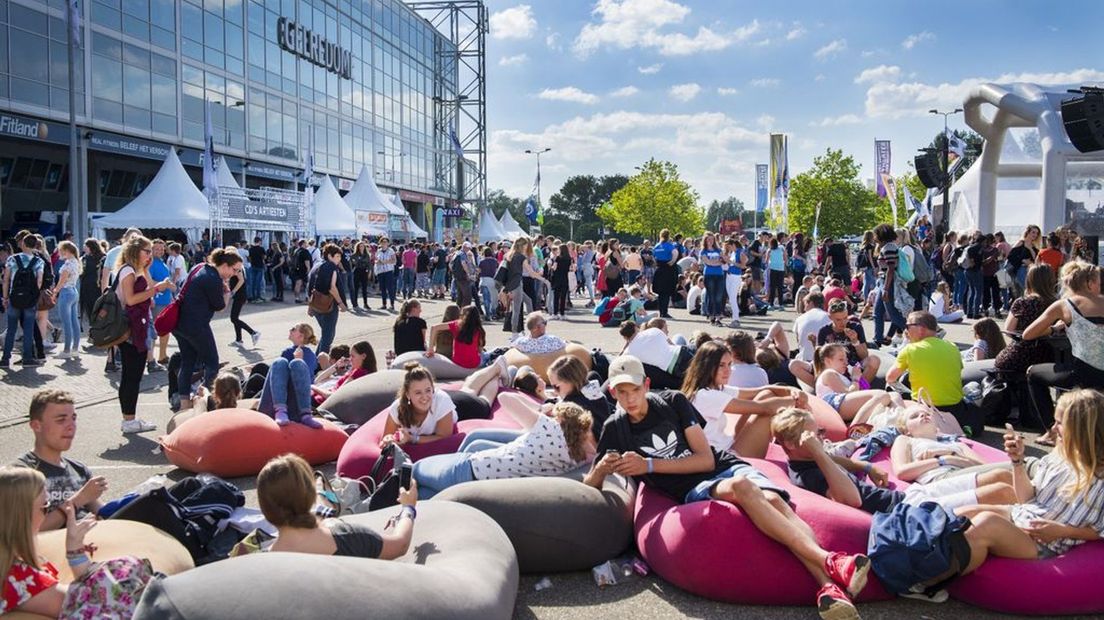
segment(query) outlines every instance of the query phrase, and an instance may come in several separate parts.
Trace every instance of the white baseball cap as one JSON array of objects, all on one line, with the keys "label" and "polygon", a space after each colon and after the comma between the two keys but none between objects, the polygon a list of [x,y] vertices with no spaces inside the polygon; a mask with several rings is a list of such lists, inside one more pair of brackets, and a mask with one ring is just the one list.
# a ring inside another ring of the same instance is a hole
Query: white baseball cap
[{"label": "white baseball cap", "polygon": [[625,383],[631,383],[635,385],[643,385],[646,376],[642,362],[637,357],[630,355],[623,355],[615,358],[610,364],[608,385],[612,388]]}]

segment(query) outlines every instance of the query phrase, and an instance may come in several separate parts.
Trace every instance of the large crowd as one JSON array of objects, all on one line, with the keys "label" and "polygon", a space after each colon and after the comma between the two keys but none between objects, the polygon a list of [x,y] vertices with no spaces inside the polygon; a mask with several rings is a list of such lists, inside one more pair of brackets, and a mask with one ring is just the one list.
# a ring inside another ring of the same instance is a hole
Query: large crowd
[{"label": "large crowd", "polygon": [[[747,236],[706,233],[696,239],[661,231],[654,243],[624,244],[613,238],[579,243],[539,235],[511,242],[395,243],[388,239],[194,244],[149,238],[133,228],[114,245],[90,238],[79,248],[67,238],[50,253],[42,237],[23,230],[0,249],[6,320],[2,368],[9,368],[18,335],[24,368],[40,365],[48,354],[81,365],[82,338],[109,351],[105,372],[117,372],[122,433],[148,432],[156,426],[136,416],[139,382],[145,372],[169,372],[170,405],[180,415],[235,407],[255,409],[280,424],[322,428],[320,405],[350,384],[378,372],[374,347],[367,342],[334,343],[339,316],[390,312],[396,318],[385,365],[405,373],[395,400],[381,415],[387,416],[380,447],[430,443],[455,435],[456,403],[437,384],[444,371],[466,377],[460,390],[485,411],[502,408],[517,422],[518,430],[485,429],[467,435],[457,451],[415,462],[410,485],[399,491],[395,525],[383,532],[326,518],[310,465],[294,455],[276,455],[257,476],[257,492],[262,515],[277,533],[271,550],[393,559],[408,552],[419,501],[466,481],[560,475],[582,466],[589,467],[583,483],[600,488],[607,476],[622,475],[684,504],[712,500],[736,504],[759,530],[794,553],[819,586],[816,604],[823,618],[859,616],[852,599],[863,590],[871,570],[871,558],[824,548],[790,503],[789,492],[744,459],[764,457],[773,442],[783,448],[794,485],[872,514],[933,501],[950,515],[968,517],[959,575],[976,571],[990,555],[1027,560],[1056,557],[1104,534],[1104,297],[1094,251],[1073,230],[1057,230],[1044,238],[1036,225],[1010,245],[1001,233],[938,232],[924,218],[908,229],[882,224],[854,240],[768,232]],[[28,411],[35,447],[1,472],[0,569],[7,573],[0,614],[13,608],[57,616],[72,606],[75,591],[111,592],[119,573],[144,575],[136,558],[92,564],[84,536],[105,513],[106,480],[65,455],[77,433],[73,396],[55,389],[37,392]],[[246,369],[223,368],[210,322],[228,307],[237,347],[256,346],[262,336],[241,317],[246,304],[305,303],[309,320],[288,326],[287,345],[278,357]],[[588,365],[567,353],[568,341],[554,328],[577,305],[618,330],[625,347],[609,354],[593,351]],[[1017,411],[983,411],[981,399],[964,390],[963,369],[971,363],[1028,395]],[[990,464],[961,440],[1007,422],[1043,432],[1038,443],[1058,447],[1043,459],[1025,456],[1023,435],[1008,425],[1002,439],[1007,459]],[[56,567],[39,559],[35,531],[66,528],[66,557],[78,582],[59,585]],[[810,400],[821,399],[849,430],[846,441],[827,441]],[[775,320],[767,331],[741,330],[741,315],[767,316],[785,308],[798,313],[790,329]],[[672,311],[701,317],[710,323],[688,335],[670,333]],[[970,321],[975,339],[965,351],[946,339],[943,326]],[[419,300],[440,299],[449,303],[440,322],[430,324]],[[506,347],[489,347],[486,328],[494,320],[511,336]],[[546,370],[510,364],[512,353],[554,360]],[[902,594],[935,601],[947,598],[918,580],[914,590]],[[875,444],[892,452],[888,466],[868,460]],[[886,468],[909,485],[907,490],[888,489]],[[115,588],[115,603],[126,618],[126,600]]]}]

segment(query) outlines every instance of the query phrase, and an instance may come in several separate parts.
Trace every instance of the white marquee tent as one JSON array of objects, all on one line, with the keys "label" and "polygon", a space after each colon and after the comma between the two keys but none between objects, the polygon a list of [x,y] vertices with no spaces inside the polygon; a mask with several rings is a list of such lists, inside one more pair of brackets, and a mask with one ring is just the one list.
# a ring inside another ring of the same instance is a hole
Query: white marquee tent
[{"label": "white marquee tent", "polygon": [[220,187],[230,187],[240,189],[240,185],[228,167],[225,157],[219,157],[219,163],[216,170],[218,185]]},{"label": "white marquee tent", "polygon": [[529,236],[513,218],[507,209],[499,220],[500,225],[506,238],[512,241],[524,236]]},{"label": "white marquee tent", "polygon": [[400,196],[396,194],[391,197],[396,210],[402,213],[400,217],[400,229],[409,239],[428,238],[428,232],[421,228],[413,219],[406,210],[403,204]]},{"label": "white marquee tent", "polygon": [[202,231],[210,226],[210,211],[207,199],[187,174],[174,149],[169,149],[169,154],[157,174],[141,194],[120,210],[94,219],[92,225],[94,236],[104,239],[106,229],[125,229],[129,227],[144,229],[182,229],[190,242],[197,242],[201,237]]},{"label": "white marquee tent", "polygon": [[389,233],[401,232],[402,219],[406,214],[405,209],[398,206],[392,201],[390,197],[382,192],[375,183],[367,166],[363,166],[356,181],[344,198],[345,202],[355,211],[365,211],[378,214],[386,213],[388,222],[387,228]]},{"label": "white marquee tent", "polygon": [[483,242],[504,240],[509,238],[490,208],[486,208],[480,213],[479,236],[479,240]]},{"label": "white marquee tent", "polygon": [[315,234],[322,237],[341,237],[346,236],[355,237],[357,233],[357,221],[356,214],[342,198],[328,174],[322,179],[314,197],[314,208]]}]

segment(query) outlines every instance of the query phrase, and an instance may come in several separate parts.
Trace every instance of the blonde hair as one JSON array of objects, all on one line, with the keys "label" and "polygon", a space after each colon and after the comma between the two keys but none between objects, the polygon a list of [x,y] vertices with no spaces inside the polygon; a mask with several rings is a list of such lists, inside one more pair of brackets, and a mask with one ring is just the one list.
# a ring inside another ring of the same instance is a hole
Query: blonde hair
[{"label": "blonde hair", "polygon": [[567,383],[572,386],[572,392],[579,392],[587,382],[587,377],[588,371],[583,362],[573,355],[566,354],[557,358],[549,367],[547,373],[550,377],[554,375],[560,382]]},{"label": "blonde hair", "polygon": [[308,345],[312,345],[318,342],[317,338],[312,326],[307,323],[298,323],[292,327],[302,335],[304,344]]},{"label": "blonde hair", "polygon": [[809,411],[794,407],[785,407],[771,418],[771,433],[777,442],[783,443],[800,444],[801,436],[808,421],[815,419]]},{"label": "blonde hair", "polygon": [[39,471],[20,466],[2,466],[0,470],[0,505],[4,505],[5,517],[0,523],[0,570],[4,575],[8,574],[14,562],[21,561],[38,569],[39,565],[35,545],[35,532],[33,528],[33,519],[34,511],[43,508],[34,504],[45,487],[45,477]]},{"label": "blonde hair", "polygon": [[552,408],[552,415],[559,423],[564,435],[570,457],[577,462],[586,460],[585,446],[586,440],[591,434],[593,419],[590,413],[578,405],[567,402],[559,402]]},{"label": "blonde hair", "polygon": [[826,361],[840,351],[846,352],[844,345],[837,343],[831,343],[815,348],[814,351],[813,360],[814,374],[819,376],[826,368]]},{"label": "blonde hair", "polygon": [[417,362],[411,361],[404,365],[405,372],[402,384],[397,393],[396,398],[398,404],[396,412],[399,424],[404,428],[414,427],[416,411],[409,398],[410,385],[417,381],[428,380],[435,389],[435,379],[429,370]]},{"label": "blonde hair", "polygon": [[1087,291],[1089,285],[1094,278],[1099,279],[1099,268],[1096,266],[1081,260],[1072,260],[1061,267],[1061,280],[1064,288],[1064,292],[1067,296],[1071,294],[1082,294]]},{"label": "blonde hair", "polygon": [[1074,473],[1074,480],[1061,490],[1068,500],[1083,495],[1096,480],[1104,476],[1104,418],[1101,414],[1104,409],[1104,394],[1093,389],[1076,389],[1062,395],[1056,403],[1055,416],[1062,415],[1061,441],[1056,449]]},{"label": "blonde hair", "polygon": [[317,521],[312,511],[316,498],[316,493],[313,472],[309,464],[299,456],[294,454],[286,454],[271,459],[259,473],[256,486],[258,501],[263,514],[270,523],[278,527],[284,526],[307,529],[314,529],[317,525]]},{"label": "blonde hair", "polygon": [[152,253],[152,244],[150,240],[139,234],[129,238],[122,246],[122,250],[118,256],[115,267],[118,270],[126,266],[130,267],[135,271],[136,275],[140,275],[149,280],[149,275],[143,257],[143,250],[150,250]]},{"label": "blonde hair", "polygon": [[77,273],[81,274],[83,270],[83,266],[79,258],[79,251],[76,245],[72,242],[67,240],[59,243],[58,246],[59,251],[63,251],[69,253],[72,257],[76,259],[77,269]]}]

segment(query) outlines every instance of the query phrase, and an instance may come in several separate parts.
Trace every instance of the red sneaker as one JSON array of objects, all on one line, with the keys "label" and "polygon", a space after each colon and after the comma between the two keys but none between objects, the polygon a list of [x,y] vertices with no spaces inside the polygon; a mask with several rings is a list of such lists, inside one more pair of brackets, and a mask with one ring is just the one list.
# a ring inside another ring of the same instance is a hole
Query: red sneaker
[{"label": "red sneaker", "polygon": [[850,596],[856,596],[865,588],[870,567],[870,561],[868,557],[862,554],[850,555],[838,552],[830,552],[825,561],[825,570],[829,577],[836,583],[844,587]]},{"label": "red sneaker", "polygon": [[824,620],[860,620],[860,615],[848,595],[837,585],[833,583],[828,583],[821,587],[817,596],[817,607],[820,617]]}]

